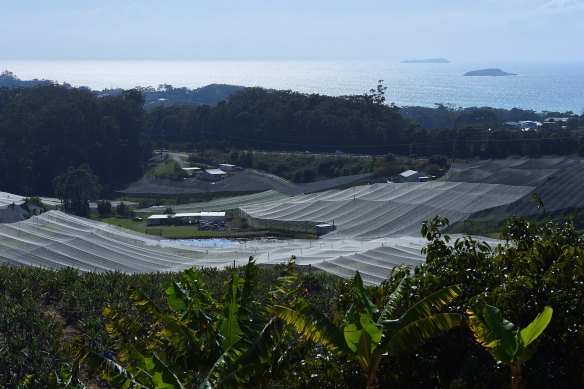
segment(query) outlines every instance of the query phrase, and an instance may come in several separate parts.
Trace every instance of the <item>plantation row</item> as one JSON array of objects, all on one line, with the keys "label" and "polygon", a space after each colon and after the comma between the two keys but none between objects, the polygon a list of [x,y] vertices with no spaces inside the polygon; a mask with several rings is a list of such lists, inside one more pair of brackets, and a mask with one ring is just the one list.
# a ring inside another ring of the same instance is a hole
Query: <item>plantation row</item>
[{"label": "plantation row", "polygon": [[245,267],[220,271],[209,269],[187,270],[180,274],[125,275],[120,273],[80,274],[70,269],[55,272],[33,268],[0,267],[0,353],[0,386],[59,387],[81,387],[80,381],[96,385],[103,379],[115,387],[309,387],[504,387],[582,387],[584,358],[584,243],[570,223],[537,225],[522,219],[510,219],[502,234],[505,244],[494,248],[468,237],[452,240],[439,232],[449,221],[437,217],[424,224],[421,232],[428,242],[424,252],[426,262],[414,268],[396,267],[379,286],[365,287],[359,273],[351,281],[335,279],[331,276],[300,273],[292,261],[286,266],[259,268],[251,259]]}]

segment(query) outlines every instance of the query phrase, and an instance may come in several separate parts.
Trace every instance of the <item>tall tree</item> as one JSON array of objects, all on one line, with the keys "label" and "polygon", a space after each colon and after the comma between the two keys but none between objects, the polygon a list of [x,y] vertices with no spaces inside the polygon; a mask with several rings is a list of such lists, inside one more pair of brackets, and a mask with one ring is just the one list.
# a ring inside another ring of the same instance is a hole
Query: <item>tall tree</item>
[{"label": "tall tree", "polygon": [[53,183],[55,194],[62,202],[65,211],[80,216],[89,216],[89,201],[96,199],[99,192],[98,178],[93,172],[88,165],[84,164],[77,168],[69,167],[66,172],[54,178]]}]

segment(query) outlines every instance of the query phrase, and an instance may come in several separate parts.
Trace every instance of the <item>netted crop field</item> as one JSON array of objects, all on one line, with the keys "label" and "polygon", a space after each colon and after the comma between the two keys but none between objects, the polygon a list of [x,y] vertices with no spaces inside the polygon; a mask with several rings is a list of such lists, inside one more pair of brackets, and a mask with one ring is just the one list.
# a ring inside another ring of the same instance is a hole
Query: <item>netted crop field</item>
[{"label": "netted crop field", "polygon": [[346,176],[304,184],[293,184],[282,178],[272,174],[252,169],[246,169],[222,180],[213,182],[201,181],[192,178],[180,181],[174,180],[151,178],[143,179],[132,184],[127,188],[117,192],[127,194],[162,194],[167,195],[228,192],[258,192],[272,190],[288,195],[305,193],[328,189],[347,184],[369,177],[369,173]]},{"label": "netted crop field", "polygon": [[[290,196],[271,190],[247,195],[220,198],[205,202],[200,202],[185,204],[175,205],[172,207],[175,212],[180,213],[211,211],[222,211],[234,209],[245,206],[264,204],[273,201],[287,198]],[[135,212],[159,214],[163,213],[167,207],[165,206],[155,206],[138,210]]]},{"label": "netted crop field", "polygon": [[537,186],[545,182],[548,177],[577,165],[580,164],[581,160],[567,157],[547,157],[545,158],[528,158],[497,160],[490,160],[454,165],[451,173],[450,180],[464,182],[487,183],[526,186]]},{"label": "netted crop field", "polygon": [[0,209],[6,208],[6,207],[14,205],[20,205],[24,203],[26,199],[22,196],[17,195],[5,192],[0,192]]},{"label": "netted crop field", "polygon": [[274,228],[287,229],[287,224],[300,221],[333,224],[336,228],[335,232],[327,235],[327,239],[332,238],[344,238],[373,239],[387,236],[416,235],[424,221],[438,215],[449,218],[452,223],[464,219],[473,213],[483,210],[509,204],[522,198],[533,191],[534,187],[475,183],[449,182],[428,182],[397,184],[391,183],[360,186],[341,191],[335,190],[309,195],[297,196],[263,205],[245,207],[241,208],[241,216],[250,218],[264,224],[269,221]]},{"label": "netted crop field", "polygon": [[245,264],[250,256],[254,256],[259,264],[271,264],[284,263],[295,255],[299,264],[323,270],[344,277],[352,277],[356,269],[361,272],[366,283],[375,284],[386,278],[393,266],[403,264],[414,265],[424,261],[420,251],[427,242],[418,235],[390,237],[374,239],[336,239],[332,237],[319,240],[286,240],[272,239],[238,240],[215,239],[203,240],[163,240],[152,236],[136,233],[100,222],[73,216],[57,211],[51,211],[21,222],[0,225],[0,263],[16,266],[35,266],[55,269],[70,267],[83,271],[93,271],[97,272],[118,271],[129,273],[160,272],[177,271],[194,266],[219,268]]}]

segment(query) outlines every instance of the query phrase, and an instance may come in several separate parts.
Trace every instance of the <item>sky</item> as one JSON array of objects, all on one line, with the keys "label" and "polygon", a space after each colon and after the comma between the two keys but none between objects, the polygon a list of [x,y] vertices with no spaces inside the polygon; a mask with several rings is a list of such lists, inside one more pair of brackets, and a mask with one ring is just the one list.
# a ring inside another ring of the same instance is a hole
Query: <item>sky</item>
[{"label": "sky", "polygon": [[334,0],[231,0],[141,0],[108,0],[90,1],[68,0],[20,0],[3,2],[0,14],[0,59],[19,60],[142,60],[398,60],[442,57],[454,62],[505,61],[584,62],[580,37],[584,37],[584,0]]}]

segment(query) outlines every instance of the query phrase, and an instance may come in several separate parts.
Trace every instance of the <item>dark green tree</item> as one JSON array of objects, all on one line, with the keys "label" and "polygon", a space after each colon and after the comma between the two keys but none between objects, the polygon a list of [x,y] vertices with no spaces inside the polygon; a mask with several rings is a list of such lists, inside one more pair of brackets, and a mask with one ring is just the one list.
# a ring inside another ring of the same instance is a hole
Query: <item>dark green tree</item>
[{"label": "dark green tree", "polygon": [[372,102],[379,105],[383,105],[385,102],[385,92],[387,89],[387,87],[383,85],[383,80],[379,80],[376,89],[371,89],[370,91],[371,95],[370,95]]},{"label": "dark green tree", "polygon": [[76,215],[85,217],[89,216],[90,211],[89,204],[89,200],[95,200],[100,191],[98,183],[98,178],[87,164],[83,164],[77,168],[69,167],[66,172],[54,178],[53,184],[55,195],[62,201],[64,212],[72,213]]},{"label": "dark green tree", "polygon": [[112,205],[110,201],[104,200],[99,200],[97,203],[97,209],[99,217],[106,217],[110,215],[112,210]]},{"label": "dark green tree", "polygon": [[120,217],[125,218],[129,216],[130,214],[130,210],[128,206],[122,201],[116,206],[116,212]]}]

